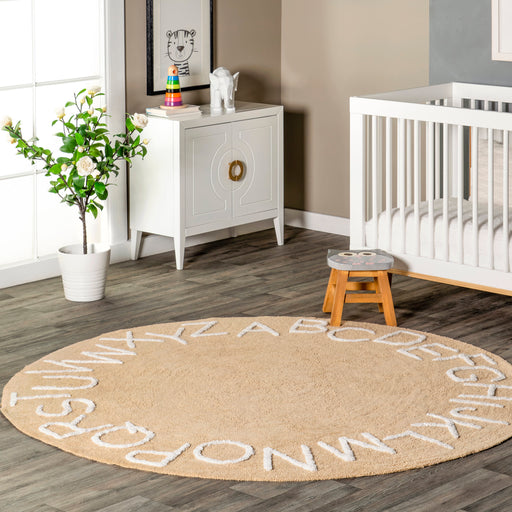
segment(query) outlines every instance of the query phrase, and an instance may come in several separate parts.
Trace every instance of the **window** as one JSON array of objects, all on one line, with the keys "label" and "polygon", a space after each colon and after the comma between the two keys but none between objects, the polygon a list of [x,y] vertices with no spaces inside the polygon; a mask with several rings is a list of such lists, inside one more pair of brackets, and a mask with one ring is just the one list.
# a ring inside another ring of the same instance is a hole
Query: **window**
[{"label": "window", "polygon": [[[116,24],[122,26],[122,0],[32,0],[0,0],[0,118],[6,115],[21,121],[25,137],[37,136],[43,146],[57,149],[58,139],[51,135],[57,130],[50,125],[55,116],[55,110],[73,97],[73,93],[91,85],[101,85],[104,90],[109,77],[109,63],[105,56],[105,49],[108,44],[108,18],[113,18],[113,9],[121,9],[121,17],[117,17]],[[59,246],[81,241],[81,229],[77,209],[62,204],[57,196],[49,193],[47,179],[43,172],[15,152],[15,146],[8,143],[8,136],[3,130],[0,134],[0,266],[10,266],[33,261],[55,253]],[[91,216],[87,221],[90,241],[100,241],[100,223]],[[124,111],[124,89],[121,95]],[[118,59],[118,66],[122,66],[123,59]]]}]

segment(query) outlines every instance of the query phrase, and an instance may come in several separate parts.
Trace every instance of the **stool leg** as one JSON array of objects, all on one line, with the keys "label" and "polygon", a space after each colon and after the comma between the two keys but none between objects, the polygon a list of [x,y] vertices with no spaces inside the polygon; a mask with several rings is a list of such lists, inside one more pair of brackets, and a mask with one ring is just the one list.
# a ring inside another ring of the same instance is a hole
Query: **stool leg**
[{"label": "stool leg", "polygon": [[333,302],[334,298],[334,293],[336,282],[337,275],[337,270],[333,268],[331,270],[329,279],[324,300],[323,308],[323,312],[327,313],[332,311]]},{"label": "stool leg", "polygon": [[[374,277],[375,287],[375,293],[378,294],[382,294],[382,291],[380,287],[378,277]],[[378,302],[380,303],[377,303],[379,312],[382,313],[384,312],[384,308],[382,302]]]},{"label": "stool leg", "polygon": [[397,326],[397,322],[396,319],[391,291],[389,283],[388,272],[384,271],[378,271],[377,274],[378,274],[379,286],[381,291],[382,297],[382,302],[386,324],[392,326]]},{"label": "stool leg", "polygon": [[331,326],[340,326],[345,298],[347,284],[349,271],[337,271],[337,278],[334,296],[334,301],[331,316],[331,320],[330,322]]}]

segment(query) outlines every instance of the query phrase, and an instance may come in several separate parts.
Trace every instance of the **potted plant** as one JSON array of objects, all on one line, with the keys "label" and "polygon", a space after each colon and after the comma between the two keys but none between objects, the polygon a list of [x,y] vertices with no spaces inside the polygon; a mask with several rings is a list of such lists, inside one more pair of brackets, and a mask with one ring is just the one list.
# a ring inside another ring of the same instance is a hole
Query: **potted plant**
[{"label": "potted plant", "polygon": [[[59,259],[66,299],[74,301],[85,301],[98,300],[104,296],[106,273],[110,259],[110,247],[87,243],[87,214],[91,214],[95,219],[103,208],[102,202],[107,199],[110,178],[119,174],[119,162],[123,160],[130,164],[135,157],[143,157],[147,154],[146,139],[141,140],[141,133],[148,121],[144,114],[126,115],[126,132],[111,136],[106,121],[108,116],[106,107],[95,106],[95,100],[102,95],[98,86],[75,93],[74,98],[56,111],[56,118],[51,126],[58,124],[60,131],[55,135],[61,139],[60,154],[56,155],[50,150],[37,145],[38,139],[34,138],[28,140],[23,137],[20,122],[14,124],[9,116],[2,121],[2,129],[10,135],[12,144],[16,144],[17,154],[22,155],[33,163],[41,163],[46,176],[50,178],[50,192],[57,195],[63,203],[78,208],[78,215],[82,225],[82,244],[72,245],[59,249]],[[66,115],[67,107],[73,107],[73,113]]]}]

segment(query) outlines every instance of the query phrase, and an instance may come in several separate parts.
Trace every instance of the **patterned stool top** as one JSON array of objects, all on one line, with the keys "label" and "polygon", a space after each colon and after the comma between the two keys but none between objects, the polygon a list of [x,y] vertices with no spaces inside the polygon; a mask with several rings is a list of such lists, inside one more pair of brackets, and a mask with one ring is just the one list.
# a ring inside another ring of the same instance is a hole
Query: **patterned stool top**
[{"label": "patterned stool top", "polygon": [[330,267],[338,270],[349,271],[364,271],[389,270],[393,265],[394,261],[393,257],[384,251],[376,249],[354,250],[338,251],[340,250],[328,249],[327,262]]}]

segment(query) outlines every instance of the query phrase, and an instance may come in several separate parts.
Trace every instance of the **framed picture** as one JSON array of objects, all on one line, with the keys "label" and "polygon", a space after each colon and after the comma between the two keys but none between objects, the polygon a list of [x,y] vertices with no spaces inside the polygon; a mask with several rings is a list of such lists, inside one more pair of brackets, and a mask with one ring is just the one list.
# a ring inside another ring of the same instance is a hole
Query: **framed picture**
[{"label": "framed picture", "polygon": [[512,0],[492,0],[492,60],[499,61],[512,61],[512,34],[510,30],[510,21],[512,18]]},{"label": "framed picture", "polygon": [[147,95],[165,94],[168,67],[173,64],[178,67],[181,90],[189,90],[209,87],[209,72],[213,70],[213,31],[212,27],[213,11],[213,0],[146,0],[147,70]]}]

